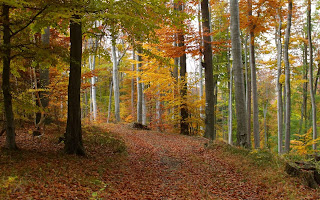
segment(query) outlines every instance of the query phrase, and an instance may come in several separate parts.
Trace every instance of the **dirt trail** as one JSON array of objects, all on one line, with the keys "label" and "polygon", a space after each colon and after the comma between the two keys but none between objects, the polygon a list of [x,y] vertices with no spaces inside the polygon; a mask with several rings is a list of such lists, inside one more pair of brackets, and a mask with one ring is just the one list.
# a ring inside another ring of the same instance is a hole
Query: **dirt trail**
[{"label": "dirt trail", "polygon": [[254,186],[251,182],[249,178],[244,175],[239,174],[233,167],[226,163],[221,158],[214,156],[219,152],[214,153],[213,150],[206,150],[204,147],[207,140],[203,138],[192,137],[170,134],[166,134],[153,131],[145,131],[129,129],[122,125],[113,125],[108,128],[111,132],[121,136],[125,141],[128,148],[128,161],[110,174],[105,179],[117,184],[111,185],[108,191],[111,198],[134,199],[236,199],[264,199],[265,191],[261,186]]}]

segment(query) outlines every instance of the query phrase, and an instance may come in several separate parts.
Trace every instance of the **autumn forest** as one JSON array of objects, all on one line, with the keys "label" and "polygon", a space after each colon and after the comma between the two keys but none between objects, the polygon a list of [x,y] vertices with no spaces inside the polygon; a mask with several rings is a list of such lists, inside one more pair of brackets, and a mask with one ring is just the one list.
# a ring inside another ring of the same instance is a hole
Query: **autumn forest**
[{"label": "autumn forest", "polygon": [[0,113],[0,199],[320,199],[320,159],[317,109],[320,104],[320,1],[314,0],[29,0],[1,0],[0,41]]}]

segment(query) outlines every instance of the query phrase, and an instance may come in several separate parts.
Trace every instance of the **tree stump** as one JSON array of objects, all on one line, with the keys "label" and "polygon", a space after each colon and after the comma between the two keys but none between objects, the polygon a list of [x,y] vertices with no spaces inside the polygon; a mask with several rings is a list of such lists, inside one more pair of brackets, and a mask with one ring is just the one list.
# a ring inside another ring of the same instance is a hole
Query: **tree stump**
[{"label": "tree stump", "polygon": [[291,163],[293,162],[289,163],[286,163],[285,170],[288,174],[292,176],[301,178],[306,185],[311,188],[315,188],[313,189],[319,188],[320,180],[320,174],[312,163],[298,162]]},{"label": "tree stump", "polygon": [[131,124],[131,127],[135,129],[144,130],[152,130],[147,126],[137,122],[135,122]]}]

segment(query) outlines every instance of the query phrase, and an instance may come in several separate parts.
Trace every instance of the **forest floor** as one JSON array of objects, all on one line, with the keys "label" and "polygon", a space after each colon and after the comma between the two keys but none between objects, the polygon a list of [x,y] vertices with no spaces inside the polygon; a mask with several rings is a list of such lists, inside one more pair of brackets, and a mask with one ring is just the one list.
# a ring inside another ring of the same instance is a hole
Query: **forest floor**
[{"label": "forest floor", "polygon": [[[59,133],[53,129],[49,129],[45,135],[40,138],[33,138],[27,128],[17,131],[17,143],[20,148],[20,151],[13,152],[2,149],[0,153],[0,199],[229,199],[320,199],[320,191],[304,187],[300,180],[285,175],[282,162],[271,157],[268,152],[249,152],[226,145],[221,142],[211,145],[207,145],[207,140],[203,138],[164,133],[154,131],[138,130],[131,129],[128,125],[101,124],[97,126],[84,127],[83,134],[87,157],[72,156],[63,154],[63,143],[57,144]],[[0,145],[4,146],[4,135],[0,139]]]}]

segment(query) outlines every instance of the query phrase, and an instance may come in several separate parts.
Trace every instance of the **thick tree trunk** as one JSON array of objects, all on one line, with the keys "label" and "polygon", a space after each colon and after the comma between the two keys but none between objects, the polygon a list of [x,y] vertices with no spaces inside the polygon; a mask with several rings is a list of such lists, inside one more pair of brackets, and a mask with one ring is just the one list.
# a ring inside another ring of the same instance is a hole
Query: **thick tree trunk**
[{"label": "thick tree trunk", "polygon": [[286,97],[286,105],[285,116],[286,114],[285,121],[286,126],[285,135],[285,152],[289,152],[290,150],[290,133],[291,113],[291,98],[290,79],[290,71],[289,54],[288,50],[289,48],[289,44],[291,27],[292,9],[292,0],[289,0],[288,5],[287,27],[286,30],[285,35],[284,52],[285,72],[285,80],[286,94],[285,99]]},{"label": "thick tree trunk", "polygon": [[215,127],[214,120],[214,81],[213,74],[212,55],[211,38],[209,34],[210,30],[209,13],[208,0],[204,0],[201,2],[202,22],[203,31],[204,55],[204,59],[203,66],[205,69],[205,86],[206,100],[205,115],[206,113],[205,122],[205,131],[204,136],[209,139],[211,140],[215,140],[216,139],[215,130],[214,132]]},{"label": "thick tree trunk", "polygon": [[[312,47],[311,22],[311,0],[308,0],[307,20],[308,31],[308,35],[309,53],[309,71],[310,93],[312,109],[312,118],[313,136],[313,140],[316,140],[317,138],[317,127],[316,109],[315,98],[315,94],[313,86],[313,51]],[[313,150],[316,150],[317,146],[317,143],[312,144]]]},{"label": "thick tree trunk", "polygon": [[137,68],[137,72],[139,73],[137,79],[137,121],[138,123],[142,123],[142,106],[143,96],[142,83],[140,81],[140,73],[142,65],[142,55],[141,57],[142,52],[140,48],[138,51],[139,55],[138,56],[138,63],[139,61]]},{"label": "thick tree trunk", "polygon": [[235,100],[236,106],[237,128],[237,141],[238,145],[248,148],[247,137],[247,114],[245,100],[245,93],[243,76],[241,46],[240,36],[239,15],[239,7],[238,0],[230,0],[231,24],[231,38],[232,48],[233,64],[235,83]]},{"label": "thick tree trunk", "polygon": [[82,139],[81,116],[80,97],[81,75],[82,46],[82,31],[81,22],[79,22],[80,18],[79,16],[75,15],[71,21],[70,19],[70,40],[71,44],[70,51],[70,72],[69,76],[68,97],[68,111],[67,124],[65,138],[65,146],[64,148],[66,153],[69,154],[85,155]]},{"label": "thick tree trunk", "polygon": [[115,38],[112,38],[112,45],[111,49],[112,53],[113,71],[113,82],[114,96],[115,110],[115,114],[116,122],[120,122],[120,100],[119,83],[118,65],[118,59],[116,53],[116,46],[115,48],[116,43]]},{"label": "thick tree trunk", "polygon": [[277,94],[278,92],[277,100],[277,115],[278,121],[277,119],[278,125],[278,154],[282,154],[283,136],[283,112],[282,93],[282,85],[280,82],[281,73],[282,69],[281,65],[282,59],[282,51],[281,34],[281,30],[282,24],[280,10],[278,11],[278,16],[279,24],[277,28],[276,34],[277,54]]},{"label": "thick tree trunk", "polygon": [[10,33],[9,6],[4,4],[2,5],[3,35],[3,54],[2,58],[3,62],[2,85],[3,94],[4,100],[5,115],[6,123],[6,143],[5,147],[12,150],[16,150],[18,148],[17,147],[15,139],[15,131],[14,116],[12,108],[12,99],[10,81],[10,73],[11,51],[11,37]]}]

